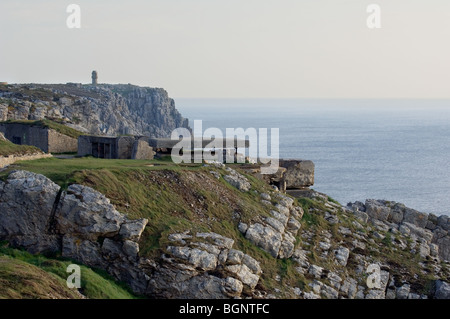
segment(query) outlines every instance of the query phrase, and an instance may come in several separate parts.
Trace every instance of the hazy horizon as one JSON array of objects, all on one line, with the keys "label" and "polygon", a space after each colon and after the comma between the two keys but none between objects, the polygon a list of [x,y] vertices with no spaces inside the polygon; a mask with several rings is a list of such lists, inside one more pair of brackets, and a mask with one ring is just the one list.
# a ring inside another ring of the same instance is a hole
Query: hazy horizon
[{"label": "hazy horizon", "polygon": [[[25,0],[21,1],[3,0],[0,4],[0,28],[2,35],[2,49],[0,53],[0,80],[12,83],[89,83],[92,70],[98,70],[99,83],[130,83],[142,86],[165,88],[173,98],[285,98],[374,99],[450,99],[450,43],[444,40],[450,38],[450,2],[446,0],[419,1],[415,0],[279,0],[214,1],[198,0],[185,1],[175,0],[87,1]],[[65,23],[69,14],[65,10],[71,2],[81,6],[81,29],[69,29]],[[381,6],[381,29],[368,29],[366,22],[368,17],[367,6],[373,2]]]}]

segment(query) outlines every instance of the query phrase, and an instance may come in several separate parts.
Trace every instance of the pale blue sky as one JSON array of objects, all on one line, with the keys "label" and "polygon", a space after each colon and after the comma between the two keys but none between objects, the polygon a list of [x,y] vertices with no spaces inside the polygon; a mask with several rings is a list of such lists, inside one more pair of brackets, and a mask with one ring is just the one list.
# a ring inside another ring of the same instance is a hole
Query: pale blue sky
[{"label": "pale blue sky", "polygon": [[[450,0],[444,0],[182,0],[122,1],[0,0],[0,81],[54,83],[77,82],[89,83],[91,70],[96,69],[99,74],[99,82],[116,83],[131,83],[139,85],[165,88],[172,97],[303,98],[450,98]],[[82,29],[68,29],[66,25],[66,6],[71,3],[80,4],[82,11]],[[382,7],[382,29],[368,30],[366,7],[373,2]]]}]

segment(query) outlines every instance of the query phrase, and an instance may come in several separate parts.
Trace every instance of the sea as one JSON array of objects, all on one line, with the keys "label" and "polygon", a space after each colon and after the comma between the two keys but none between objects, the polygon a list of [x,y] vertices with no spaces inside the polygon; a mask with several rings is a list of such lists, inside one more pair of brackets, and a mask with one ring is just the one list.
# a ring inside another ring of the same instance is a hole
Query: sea
[{"label": "sea", "polygon": [[349,202],[360,201],[367,199],[382,199],[400,202],[407,206],[423,212],[450,215],[450,100],[386,100],[382,99],[368,100],[355,99],[347,100],[317,99],[175,99],[176,107],[193,127],[193,120],[202,120],[203,130],[211,127],[220,128],[225,135],[226,128],[268,128],[279,128],[279,152],[281,158],[304,159],[315,162],[315,180],[314,189],[327,194],[344,205]]}]

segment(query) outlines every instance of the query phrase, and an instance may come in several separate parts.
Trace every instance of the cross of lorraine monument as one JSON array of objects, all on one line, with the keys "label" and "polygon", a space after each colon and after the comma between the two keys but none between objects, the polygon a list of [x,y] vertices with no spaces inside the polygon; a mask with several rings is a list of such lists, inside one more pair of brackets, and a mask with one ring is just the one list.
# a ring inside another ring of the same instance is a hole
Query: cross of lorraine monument
[{"label": "cross of lorraine monument", "polygon": [[97,82],[98,78],[97,71],[93,70],[95,71],[92,71],[92,85],[96,85],[98,84]]}]

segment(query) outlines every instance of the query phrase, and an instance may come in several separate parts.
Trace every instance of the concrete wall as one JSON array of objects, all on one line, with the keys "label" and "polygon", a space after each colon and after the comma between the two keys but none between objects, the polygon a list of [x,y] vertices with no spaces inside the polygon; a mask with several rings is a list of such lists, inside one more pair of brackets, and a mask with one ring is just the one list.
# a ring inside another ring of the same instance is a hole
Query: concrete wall
[{"label": "concrete wall", "polygon": [[78,150],[77,152],[78,156],[84,156],[91,155],[91,151],[90,136],[84,136],[84,135],[78,137]]},{"label": "concrete wall", "polygon": [[13,123],[15,124],[0,124],[0,131],[4,134],[6,138],[12,142],[17,144],[18,139],[20,140],[20,144],[25,145],[31,145],[35,146],[39,148],[43,151],[49,153],[48,134],[48,129],[36,126],[21,124]]},{"label": "concrete wall", "polygon": [[137,139],[133,136],[123,136],[117,138],[117,148],[118,154],[117,158],[120,159],[130,159],[132,158],[133,146],[136,140]]},{"label": "concrete wall", "polygon": [[[152,148],[148,144],[148,138],[136,136],[106,137],[82,135],[78,139],[78,155],[81,156],[91,155],[95,157],[103,157],[96,153],[103,152],[104,158],[119,159],[153,159],[154,153]],[[111,150],[108,153],[107,150]]]},{"label": "concrete wall", "polygon": [[77,152],[77,139],[69,137],[59,133],[54,130],[37,126],[15,123],[5,124],[0,124],[0,132],[4,133],[5,137],[13,143],[24,145],[32,145],[37,147],[47,153],[54,153]]},{"label": "concrete wall", "polygon": [[3,168],[16,162],[16,161],[29,160],[34,160],[44,158],[52,157],[52,155],[50,154],[34,154],[36,155],[31,155],[17,156],[13,155],[6,157],[0,157],[0,168]]},{"label": "concrete wall", "polygon": [[135,141],[133,145],[132,154],[131,158],[134,159],[150,160],[154,158],[155,152],[154,152],[152,147],[149,146],[148,142],[144,139],[139,139]]},{"label": "concrete wall", "polygon": [[64,135],[59,133],[54,130],[50,129],[49,131],[48,129],[48,148],[50,153],[58,153],[77,152],[78,148],[78,143],[77,139]]},{"label": "concrete wall", "polygon": [[[95,157],[107,158],[112,159],[118,158],[117,143],[117,138],[111,137],[91,136],[83,135],[78,138],[78,155],[81,156],[91,155]],[[103,151],[103,156],[98,153]]]},{"label": "concrete wall", "polygon": [[314,185],[314,174],[315,166],[313,162],[308,160],[286,160],[280,159],[279,166],[287,169],[285,173],[284,173],[283,177],[286,182],[286,187],[289,189],[301,188],[308,187]]}]

